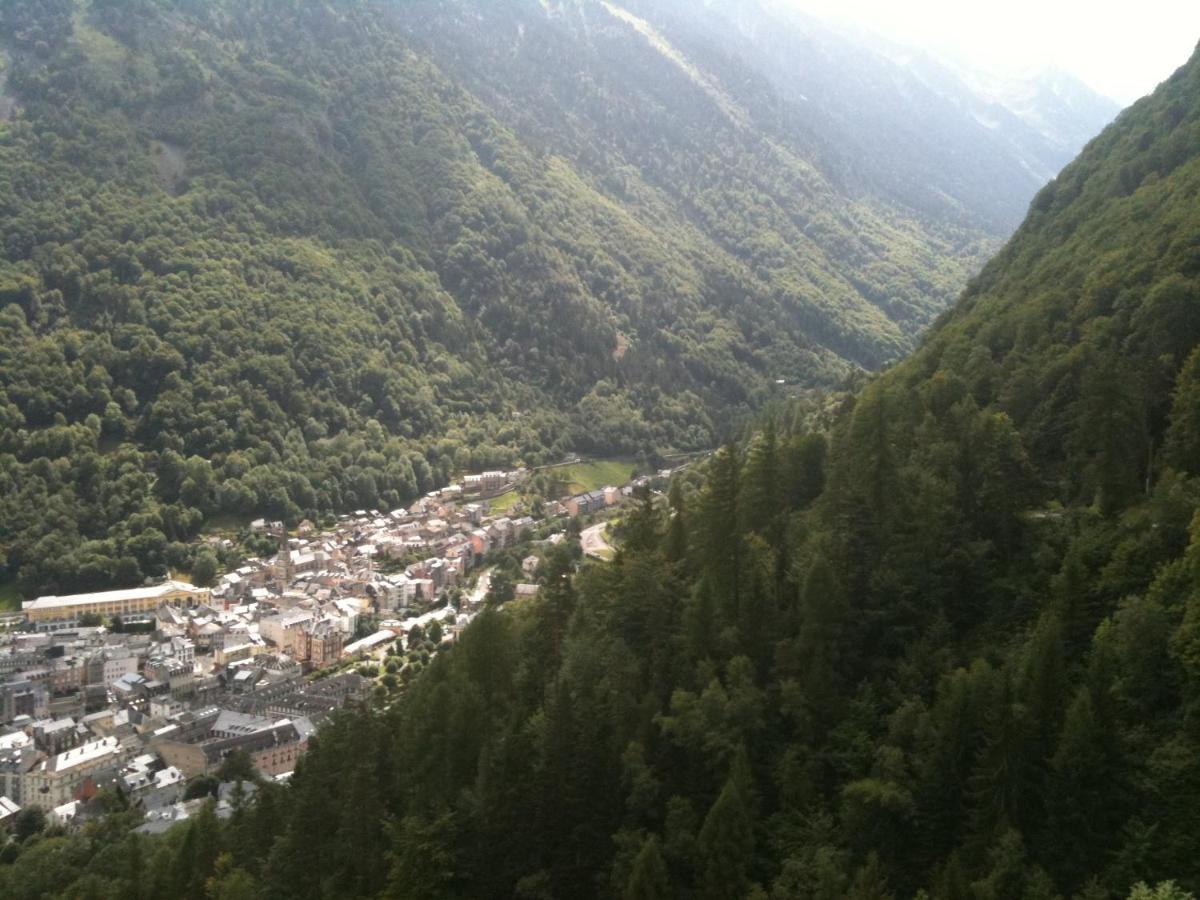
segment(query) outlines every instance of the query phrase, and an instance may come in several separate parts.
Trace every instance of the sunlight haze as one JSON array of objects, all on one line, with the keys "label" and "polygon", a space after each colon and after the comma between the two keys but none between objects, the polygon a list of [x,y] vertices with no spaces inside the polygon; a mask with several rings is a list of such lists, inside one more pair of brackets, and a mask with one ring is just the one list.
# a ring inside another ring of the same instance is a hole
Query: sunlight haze
[{"label": "sunlight haze", "polygon": [[1095,3],[1084,0],[1013,0],[1004,4],[961,3],[956,0],[797,0],[783,0],[803,10],[825,17],[867,27],[885,37],[923,47],[1001,72],[1010,72],[1052,65],[1077,75],[1098,91],[1125,105],[1149,92],[1189,58],[1200,36],[1200,4],[1170,0],[1149,0],[1136,4]]}]

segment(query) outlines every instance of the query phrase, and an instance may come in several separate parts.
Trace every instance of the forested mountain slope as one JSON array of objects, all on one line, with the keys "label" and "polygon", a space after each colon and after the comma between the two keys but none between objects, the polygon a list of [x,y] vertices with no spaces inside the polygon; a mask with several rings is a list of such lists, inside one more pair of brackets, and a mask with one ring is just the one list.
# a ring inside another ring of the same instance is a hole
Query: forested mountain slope
[{"label": "forested mountain slope", "polygon": [[576,568],[565,547],[543,562],[539,599],[482,614],[451,649],[378,710],[352,716],[318,736],[287,790],[268,789],[223,827],[208,815],[155,841],[122,833],[120,818],[82,837],[33,839],[0,874],[6,896],[69,890],[80,896],[151,896],[385,897],[865,898],[1125,898],[1140,880],[1198,890],[1200,639],[1200,204],[1200,53],[1152,96],[1132,107],[1040,196],[1026,223],[919,351],[847,403],[828,438],[775,420],[673,486],[665,504],[650,497],[623,518],[623,545],[614,562]]},{"label": "forested mountain slope", "polygon": [[[189,564],[186,542],[213,515],[297,518],[336,509],[399,504],[445,480],[452,470],[556,458],[565,452],[641,453],[709,447],[782,379],[805,386],[834,384],[860,367],[875,368],[899,358],[959,289],[1005,227],[967,192],[930,207],[874,176],[860,152],[751,65],[752,44],[723,41],[712,10],[681,31],[675,4],[517,1],[307,3],[176,0],[9,0],[0,6],[0,565],[29,594],[135,581]],[[1032,184],[1006,198],[1023,206]]]},{"label": "forested mountain slope", "polygon": [[1030,193],[1059,172],[1120,109],[1065,73],[1041,73],[1030,78],[998,80],[859,30],[836,28],[802,12],[788,0],[704,0],[699,4],[682,0],[636,0],[627,5],[668,24],[689,51],[713,46],[727,49],[765,76],[781,95],[793,101],[795,120],[834,150],[845,182],[895,199],[931,218],[951,217],[1007,232],[1023,220]]}]

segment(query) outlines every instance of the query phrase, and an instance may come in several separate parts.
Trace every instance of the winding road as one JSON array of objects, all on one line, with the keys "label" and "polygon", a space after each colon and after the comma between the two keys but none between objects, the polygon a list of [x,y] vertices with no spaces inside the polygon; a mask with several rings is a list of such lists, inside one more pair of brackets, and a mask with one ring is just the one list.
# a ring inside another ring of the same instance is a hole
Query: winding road
[{"label": "winding road", "polygon": [[581,533],[581,541],[583,552],[588,556],[603,560],[611,560],[614,550],[607,540],[606,534],[608,526],[608,522],[602,522],[584,529]]}]

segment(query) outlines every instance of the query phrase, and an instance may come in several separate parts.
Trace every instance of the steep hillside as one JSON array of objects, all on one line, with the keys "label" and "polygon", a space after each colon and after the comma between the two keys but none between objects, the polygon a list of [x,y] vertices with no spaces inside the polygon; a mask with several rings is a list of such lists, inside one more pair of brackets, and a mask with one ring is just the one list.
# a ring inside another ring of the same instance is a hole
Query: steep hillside
[{"label": "steep hillside", "polygon": [[1027,221],[918,352],[845,404],[829,435],[800,433],[782,416],[673,484],[665,503],[647,495],[621,518],[622,545],[613,563],[578,565],[566,545],[547,552],[539,598],[484,613],[407,686],[378,685],[379,706],[322,731],[286,790],[267,785],[223,827],[209,813],[155,841],[128,834],[122,813],[86,836],[32,838],[0,872],[0,891],[117,897],[138,893],[281,897],[758,898],[1186,899],[1200,888],[1196,811],[1200,802],[1200,301],[1200,52],[1168,82],[1124,114],[1040,195]]},{"label": "steep hillside", "polygon": [[202,3],[189,0],[14,0],[0,8],[0,320],[0,582],[19,576],[25,593],[133,582],[190,564],[187,543],[212,516],[309,518],[335,509],[400,505],[461,469],[559,458],[568,451],[633,455],[710,447],[776,391],[776,382],[826,387],[904,356],[1008,228],[1045,175],[963,110],[883,56],[824,31],[812,38],[750,4],[505,0]]},{"label": "steep hillside", "polygon": [[398,505],[462,468],[555,458],[569,450],[632,454],[709,447],[783,380],[824,386],[900,357],[964,282],[995,234],[964,219],[920,215],[893,196],[846,186],[835,146],[794,122],[789,103],[729,54],[693,59],[633,13],[603,2],[344,3],[16,0],[0,6],[7,123],[0,123],[0,482],[0,568],[28,593],[135,581],[189,564],[185,543],[211,515],[299,517],[347,507]]},{"label": "steep hillside", "polygon": [[1200,339],[1200,220],[1196,199],[1200,184],[1200,115],[1197,110],[1200,76],[1194,62],[1176,73],[1153,96],[1134,105],[1077,160],[1035,198],[1028,219],[1001,253],[992,260],[916,356],[890,377],[910,385],[939,373],[957,378],[979,406],[996,406],[1011,417],[1053,489],[1064,502],[1100,502],[1117,509],[1150,488],[1163,464],[1187,468],[1195,463],[1183,450],[1193,438],[1169,437],[1173,401],[1189,385],[1188,357]]},{"label": "steep hillside", "polygon": [[789,0],[706,0],[701,4],[654,0],[630,6],[655,10],[698,49],[710,45],[727,49],[766,77],[780,94],[794,103],[796,121],[834,150],[846,182],[885,196],[932,217],[957,219],[1006,233],[1023,219],[1030,195],[1061,170],[1120,109],[1064,73],[1041,73],[1031,80],[999,81],[863,31],[829,25],[802,13]]}]

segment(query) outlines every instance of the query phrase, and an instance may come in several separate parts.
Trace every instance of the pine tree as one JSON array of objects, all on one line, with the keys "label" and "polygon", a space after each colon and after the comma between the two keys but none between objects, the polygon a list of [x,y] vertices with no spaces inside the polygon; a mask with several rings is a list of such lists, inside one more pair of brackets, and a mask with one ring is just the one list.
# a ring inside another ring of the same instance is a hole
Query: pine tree
[{"label": "pine tree", "polygon": [[537,629],[546,651],[545,659],[541,661],[546,672],[552,671],[561,658],[562,645],[566,637],[568,624],[575,609],[577,598],[573,581],[574,563],[565,548],[557,547],[549,553],[542,567],[543,587],[539,596],[536,611],[538,625]]},{"label": "pine tree", "polygon": [[1099,622],[1096,602],[1090,589],[1086,563],[1081,550],[1074,546],[1068,550],[1054,583],[1055,607],[1063,624],[1063,637],[1065,645],[1069,651],[1077,652],[1087,647]]},{"label": "pine tree", "polygon": [[783,508],[784,493],[780,475],[779,448],[774,422],[769,419],[761,432],[753,439],[746,454],[739,501],[740,525],[744,531],[763,534],[773,541],[778,541],[781,531],[776,525],[776,520]]},{"label": "pine tree", "polygon": [[675,477],[671,484],[668,496],[670,516],[663,544],[663,551],[667,560],[672,563],[681,562],[686,557],[688,550],[688,533],[686,525],[686,508],[681,479]]},{"label": "pine tree", "polygon": [[1135,372],[1119,355],[1109,354],[1107,359],[1102,359],[1102,350],[1093,350],[1082,376],[1074,429],[1067,442],[1070,460],[1083,475],[1082,488],[1088,492],[1087,499],[1094,499],[1103,515],[1110,516],[1122,509],[1142,489],[1146,468],[1146,411],[1144,407],[1144,390]]},{"label": "pine tree", "polygon": [[697,894],[705,900],[724,900],[743,896],[749,886],[748,872],[750,859],[754,848],[753,822],[744,792],[732,774],[706,816],[699,835],[700,874]]},{"label": "pine tree", "polygon": [[1030,737],[1037,743],[1026,748],[1029,758],[1044,760],[1052,754],[1064,705],[1065,665],[1062,643],[1062,627],[1057,616],[1051,613],[1042,616],[1038,621],[1021,654],[1015,685],[1017,700],[1022,706],[1022,715],[1026,718]]},{"label": "pine tree", "polygon": [[1197,347],[1190,355],[1177,377],[1164,452],[1166,462],[1178,470],[1194,475],[1200,474],[1200,347]]},{"label": "pine tree", "polygon": [[684,635],[690,657],[697,660],[710,659],[714,657],[718,648],[716,602],[711,581],[706,577],[701,577],[684,606]]},{"label": "pine tree", "polygon": [[1065,885],[1079,886],[1087,875],[1098,870],[1111,849],[1119,828],[1122,803],[1121,773],[1116,770],[1117,762],[1111,750],[1112,735],[1102,732],[1094,712],[1091,695],[1086,686],[1080,686],[1069,708],[1050,766],[1053,777],[1049,781],[1046,828],[1041,846],[1045,848],[1044,858]]},{"label": "pine tree", "polygon": [[776,594],[775,555],[770,546],[761,537],[754,535],[749,539],[745,557],[744,568],[747,574],[747,586],[741,591],[736,623],[739,641],[739,652],[753,660],[760,675],[765,678],[772,656],[772,636],[776,629],[778,616]]},{"label": "pine tree", "polygon": [[727,446],[718,451],[712,458],[708,480],[701,497],[696,521],[698,558],[699,565],[710,581],[719,608],[725,612],[725,622],[733,618],[728,613],[737,609],[738,603],[742,538],[738,526],[738,512],[740,488],[739,454],[735,446]]},{"label": "pine tree", "polygon": [[823,556],[817,556],[806,576],[800,597],[798,634],[780,659],[785,671],[794,670],[810,709],[819,716],[827,716],[832,710],[844,654],[847,648],[845,599],[832,568]]},{"label": "pine tree", "polygon": [[1013,695],[1013,689],[1007,678],[1001,680],[1001,694],[990,703],[983,714],[983,731],[982,742],[969,783],[974,836],[981,841],[988,841],[1032,817],[1032,813],[1027,804],[1031,799],[1036,800],[1037,771],[1046,758],[1031,756],[1030,748],[1036,728],[1025,708]]},{"label": "pine tree", "polygon": [[856,874],[847,896],[847,900],[893,900],[893,895],[888,889],[886,876],[877,854],[873,852],[868,855],[867,860]]},{"label": "pine tree", "polygon": [[254,900],[262,895],[261,886],[253,876],[244,870],[237,867],[231,855],[226,852],[217,859],[212,876],[208,879],[206,887],[206,896],[215,900]]},{"label": "pine tree", "polygon": [[660,539],[660,516],[655,504],[653,494],[645,486],[636,488],[635,495],[636,505],[626,516],[623,524],[624,542],[621,548],[621,554],[651,554],[657,549]]},{"label": "pine tree", "polygon": [[455,855],[452,821],[448,814],[431,820],[416,816],[407,816],[392,829],[391,866],[385,896],[389,900],[439,900],[452,896],[451,888],[458,869],[458,861]]},{"label": "pine tree", "polygon": [[625,900],[668,900],[673,895],[670,887],[668,871],[660,849],[660,844],[657,836],[652,834],[645,841],[635,859],[624,894]]},{"label": "pine tree", "polygon": [[795,435],[786,442],[781,454],[782,492],[786,508],[793,510],[807,509],[822,493],[825,487],[825,471],[828,448],[825,436],[819,434]]},{"label": "pine tree", "polygon": [[206,893],[206,884],[214,869],[220,852],[221,836],[212,801],[204,803],[197,815],[188,822],[190,850],[187,860],[187,888],[182,895],[197,900],[204,900]]}]

